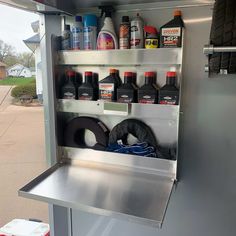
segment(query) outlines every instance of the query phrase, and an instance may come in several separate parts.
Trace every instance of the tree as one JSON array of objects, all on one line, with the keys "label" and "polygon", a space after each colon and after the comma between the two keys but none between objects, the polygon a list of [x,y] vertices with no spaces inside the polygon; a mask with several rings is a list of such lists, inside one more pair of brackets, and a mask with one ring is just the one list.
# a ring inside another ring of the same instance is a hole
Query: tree
[{"label": "tree", "polygon": [[25,52],[21,53],[17,55],[18,63],[19,63],[29,68],[31,67],[35,67],[35,57],[33,53],[32,53]]},{"label": "tree", "polygon": [[14,47],[11,46],[11,45],[4,43],[1,39],[0,42],[0,61],[5,62],[5,60],[9,57],[14,56]]}]

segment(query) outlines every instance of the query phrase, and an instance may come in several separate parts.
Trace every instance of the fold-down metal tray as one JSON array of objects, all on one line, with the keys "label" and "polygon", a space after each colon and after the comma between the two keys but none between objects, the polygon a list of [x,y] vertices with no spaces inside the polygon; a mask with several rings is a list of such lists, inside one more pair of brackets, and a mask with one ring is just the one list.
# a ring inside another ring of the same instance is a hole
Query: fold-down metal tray
[{"label": "fold-down metal tray", "polygon": [[169,200],[175,178],[176,162],[135,156],[96,151],[87,149],[63,148],[64,155],[68,158],[72,156],[74,159],[62,164],[58,164],[49,169],[41,175],[19,190],[19,195],[25,197],[71,208],[78,209],[97,214],[105,215],[159,227],[161,226]]}]

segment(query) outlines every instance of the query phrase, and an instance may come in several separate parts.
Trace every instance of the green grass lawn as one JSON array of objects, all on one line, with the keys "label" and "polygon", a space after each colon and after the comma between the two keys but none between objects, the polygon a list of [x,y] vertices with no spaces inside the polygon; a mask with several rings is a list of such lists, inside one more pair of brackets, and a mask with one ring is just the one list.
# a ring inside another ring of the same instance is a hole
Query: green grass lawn
[{"label": "green grass lawn", "polygon": [[24,85],[30,83],[31,83],[36,80],[35,79],[34,77],[30,78],[26,78],[12,77],[7,77],[6,79],[2,80],[0,80],[0,85]]}]

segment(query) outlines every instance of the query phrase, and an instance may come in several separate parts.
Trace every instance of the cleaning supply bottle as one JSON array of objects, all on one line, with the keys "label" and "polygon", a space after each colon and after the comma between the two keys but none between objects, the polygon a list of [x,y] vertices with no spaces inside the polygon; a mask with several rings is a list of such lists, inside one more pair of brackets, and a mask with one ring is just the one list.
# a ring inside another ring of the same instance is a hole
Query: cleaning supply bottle
[{"label": "cleaning supply bottle", "polygon": [[94,50],[96,49],[97,33],[97,16],[95,15],[90,14],[86,14],[85,16],[84,14],[84,50]]},{"label": "cleaning supply bottle", "polygon": [[161,35],[160,40],[161,48],[170,48],[182,47],[182,41],[183,35],[184,23],[182,19],[182,12],[178,10],[177,9],[174,13],[174,19],[173,19],[166,24],[161,27]]},{"label": "cleaning supply bottle", "polygon": [[167,72],[166,83],[161,89],[160,87],[158,103],[160,104],[171,105],[178,105],[179,101],[179,90],[176,86],[177,75],[176,72]]},{"label": "cleaning supply bottle", "polygon": [[75,50],[82,50],[83,48],[83,40],[84,42],[83,33],[83,28],[82,17],[80,16],[76,16],[75,19],[75,23],[72,28],[72,49]]},{"label": "cleaning supply bottle", "polygon": [[81,100],[95,100],[96,96],[96,93],[95,88],[93,84],[93,73],[89,71],[86,71],[85,73],[85,77],[84,82],[78,89],[78,99]]},{"label": "cleaning supply bottle", "polygon": [[75,99],[73,100],[77,99],[77,91],[75,83],[76,77],[76,72],[71,70],[69,70],[68,72],[67,70],[66,77],[67,80],[66,83],[62,86],[61,91],[61,98],[64,99]]},{"label": "cleaning supply bottle", "polygon": [[120,24],[119,33],[119,48],[122,49],[129,49],[130,47],[130,25],[129,16],[122,16],[122,23]]},{"label": "cleaning supply bottle", "polygon": [[118,47],[118,42],[114,27],[111,17],[112,16],[112,12],[114,12],[114,8],[111,6],[100,6],[99,9],[101,9],[101,18],[105,12],[105,17],[104,24],[101,30],[98,35],[97,42],[97,49],[100,50],[104,50],[117,49]]},{"label": "cleaning supply bottle", "polygon": [[138,93],[138,103],[151,104],[156,104],[158,99],[158,93],[157,86],[153,83],[155,82],[154,77],[155,79],[155,73],[153,72],[145,72],[145,83],[143,86],[139,88]]},{"label": "cleaning supply bottle", "polygon": [[124,84],[121,85],[117,90],[117,102],[124,103],[132,103],[136,102],[137,96],[137,89],[135,85],[133,83],[134,79],[133,78],[133,73],[131,72],[125,72],[124,75]]},{"label": "cleaning supply bottle", "polygon": [[99,81],[99,99],[102,100],[110,102],[115,101],[116,101],[117,95],[117,89],[120,85],[120,80],[117,74],[117,70],[115,69],[110,69],[110,75],[103,79],[104,80]]},{"label": "cleaning supply bottle", "polygon": [[65,24],[64,29],[62,33],[62,50],[68,50],[72,49],[72,34],[70,30],[70,25],[66,25]]},{"label": "cleaning supply bottle", "polygon": [[143,48],[144,44],[144,23],[142,19],[139,15],[139,13],[137,13],[137,15],[131,22],[131,32],[130,43],[131,49],[134,49]]}]

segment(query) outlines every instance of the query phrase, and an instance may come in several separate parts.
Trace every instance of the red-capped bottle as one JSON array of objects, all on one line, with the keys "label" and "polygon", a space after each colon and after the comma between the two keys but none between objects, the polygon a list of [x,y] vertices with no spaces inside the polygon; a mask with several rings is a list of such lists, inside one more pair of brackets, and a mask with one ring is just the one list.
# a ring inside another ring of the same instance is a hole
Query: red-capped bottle
[{"label": "red-capped bottle", "polygon": [[96,98],[96,88],[94,87],[93,80],[93,73],[90,71],[86,71],[85,73],[84,80],[83,84],[78,88],[78,99],[81,100],[95,100]]},{"label": "red-capped bottle", "polygon": [[99,99],[110,102],[115,101],[116,101],[117,97],[117,89],[121,84],[121,80],[116,69],[110,69],[110,75],[100,81],[99,82]]},{"label": "red-capped bottle", "polygon": [[153,72],[145,72],[145,84],[141,87],[138,90],[138,103],[151,104],[156,104],[158,99],[158,91],[157,86],[153,83],[155,83],[155,73]]},{"label": "red-capped bottle", "polygon": [[67,80],[65,84],[62,86],[61,91],[61,98],[64,99],[77,99],[77,91],[75,83],[76,79],[76,72],[71,70],[69,70],[68,72],[67,70],[66,76],[66,80]]},{"label": "red-capped bottle", "polygon": [[159,93],[159,97],[158,102],[159,104],[172,105],[178,105],[179,103],[179,90],[176,86],[177,80],[177,76],[176,72],[167,72],[166,82],[166,86],[165,84],[160,90]]},{"label": "red-capped bottle", "polygon": [[124,103],[135,103],[137,100],[137,89],[134,83],[133,84],[134,79],[133,79],[134,77],[132,72],[125,72],[124,75],[124,84],[121,85],[117,90],[117,102]]}]

